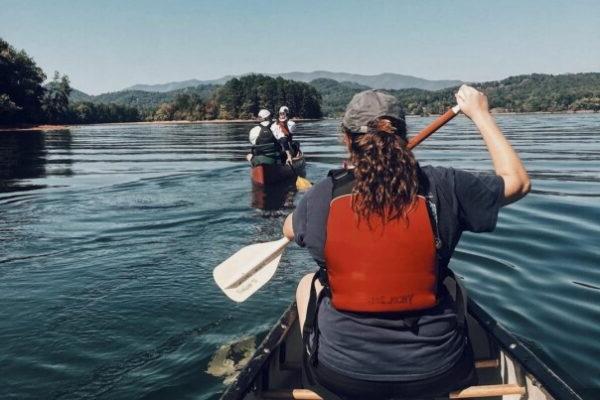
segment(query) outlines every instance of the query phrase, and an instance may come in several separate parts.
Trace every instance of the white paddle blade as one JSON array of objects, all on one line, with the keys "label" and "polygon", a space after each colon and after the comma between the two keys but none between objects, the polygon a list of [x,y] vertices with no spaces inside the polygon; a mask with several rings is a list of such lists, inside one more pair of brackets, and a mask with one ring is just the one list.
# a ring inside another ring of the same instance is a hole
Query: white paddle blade
[{"label": "white paddle blade", "polygon": [[243,302],[267,282],[275,273],[283,251],[285,247],[289,242],[288,238],[283,238],[276,241],[252,245],[244,247],[219,265],[213,271],[213,276],[217,285],[228,297],[237,302]]},{"label": "white paddle blade", "polygon": [[237,285],[226,287],[221,287],[224,293],[232,300],[239,303],[243,302],[267,283],[276,272],[282,254],[281,254],[266,264],[255,273],[248,276],[249,277]]}]

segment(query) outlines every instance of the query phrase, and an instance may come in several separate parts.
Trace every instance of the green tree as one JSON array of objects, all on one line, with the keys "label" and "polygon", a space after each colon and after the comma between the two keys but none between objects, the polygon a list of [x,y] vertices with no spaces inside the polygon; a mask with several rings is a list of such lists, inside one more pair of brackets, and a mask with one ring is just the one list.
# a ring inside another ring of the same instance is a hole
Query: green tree
[{"label": "green tree", "polygon": [[175,109],[173,104],[171,103],[162,103],[155,112],[154,115],[153,119],[156,121],[162,121],[173,120],[174,115],[175,113]]},{"label": "green tree", "polygon": [[315,89],[306,83],[287,80],[280,77],[274,78],[257,74],[252,74],[239,78],[235,78],[225,83],[215,94],[214,99],[219,105],[218,117],[223,119],[246,118],[256,115],[261,108],[265,108],[275,112],[281,105],[287,105],[290,109],[292,117],[313,118],[320,118],[322,114],[320,105],[321,97]]},{"label": "green tree", "polygon": [[66,74],[61,77],[58,71],[56,71],[53,78],[53,81],[46,85],[45,92],[42,101],[42,111],[47,122],[54,123],[62,123],[67,122],[69,110],[69,96],[71,92],[70,82]]},{"label": "green tree", "polygon": [[37,122],[41,116],[41,103],[44,92],[42,84],[46,77],[42,70],[35,63],[24,50],[18,51],[0,37],[0,123],[28,123]]}]

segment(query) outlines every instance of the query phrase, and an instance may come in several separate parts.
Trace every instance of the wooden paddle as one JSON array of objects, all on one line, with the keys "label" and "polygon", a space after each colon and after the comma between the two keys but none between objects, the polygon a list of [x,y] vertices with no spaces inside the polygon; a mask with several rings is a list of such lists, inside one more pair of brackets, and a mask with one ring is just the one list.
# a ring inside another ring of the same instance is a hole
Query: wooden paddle
[{"label": "wooden paddle", "polygon": [[[213,271],[213,276],[217,285],[228,297],[237,302],[243,302],[270,280],[276,270],[285,247],[290,241],[284,237],[278,240],[246,246],[217,266]],[[456,105],[437,118],[417,135],[410,139],[407,148],[412,149],[453,118],[460,112],[460,107]]]}]

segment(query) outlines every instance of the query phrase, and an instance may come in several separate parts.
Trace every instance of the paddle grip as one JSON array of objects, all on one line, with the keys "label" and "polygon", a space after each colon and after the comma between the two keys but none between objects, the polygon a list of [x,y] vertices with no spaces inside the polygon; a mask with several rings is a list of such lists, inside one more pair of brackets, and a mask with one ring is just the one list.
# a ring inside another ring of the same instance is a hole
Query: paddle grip
[{"label": "paddle grip", "polygon": [[411,150],[444,125],[455,117],[460,111],[460,107],[457,105],[448,110],[437,118],[432,122],[418,134],[410,139],[407,148]]}]

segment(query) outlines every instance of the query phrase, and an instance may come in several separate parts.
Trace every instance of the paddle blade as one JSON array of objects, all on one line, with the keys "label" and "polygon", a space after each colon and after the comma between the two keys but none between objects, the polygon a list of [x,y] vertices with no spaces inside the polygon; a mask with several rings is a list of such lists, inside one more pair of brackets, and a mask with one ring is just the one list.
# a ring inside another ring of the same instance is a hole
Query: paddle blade
[{"label": "paddle blade", "polygon": [[285,247],[289,242],[288,238],[283,238],[276,241],[251,245],[243,248],[217,266],[213,271],[213,276],[216,283],[228,297],[237,302],[243,302],[265,284],[275,273]]},{"label": "paddle blade", "polygon": [[296,182],[296,188],[300,191],[304,191],[310,189],[312,186],[312,184],[308,179],[298,176]]}]

